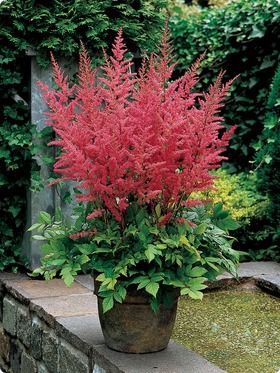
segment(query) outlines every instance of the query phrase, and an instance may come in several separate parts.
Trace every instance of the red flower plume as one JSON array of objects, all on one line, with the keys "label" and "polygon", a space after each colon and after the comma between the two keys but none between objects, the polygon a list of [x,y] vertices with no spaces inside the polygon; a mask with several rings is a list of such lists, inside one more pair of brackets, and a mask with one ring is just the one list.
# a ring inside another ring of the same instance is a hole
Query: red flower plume
[{"label": "red flower plume", "polygon": [[[212,182],[212,177],[209,171],[218,167],[224,158],[223,154],[234,128],[220,137],[219,133],[224,128],[222,124],[223,120],[219,113],[222,103],[231,83],[222,84],[222,73],[205,94],[196,93],[193,89],[198,80],[197,75],[198,61],[184,76],[173,82],[169,83],[174,67],[170,53],[170,47],[165,33],[163,40],[163,46],[159,55],[154,54],[143,65],[138,77],[131,72],[132,62],[125,58],[126,49],[120,29],[113,45],[111,57],[106,56],[101,73],[92,69],[89,57],[83,45],[80,57],[79,80],[77,85],[70,87],[53,57],[54,77],[58,89],[52,90],[40,82],[45,99],[49,106],[48,121],[58,136],[51,144],[61,147],[61,154],[57,159],[54,169],[61,176],[60,180],[72,180],[78,182],[83,193],[76,197],[83,201],[94,201],[99,208],[109,210],[117,220],[121,221],[130,199],[137,200],[141,203],[160,203],[163,211],[170,211],[170,206],[182,201],[192,192],[208,188]],[[101,210],[94,210],[89,219],[101,214]]]}]

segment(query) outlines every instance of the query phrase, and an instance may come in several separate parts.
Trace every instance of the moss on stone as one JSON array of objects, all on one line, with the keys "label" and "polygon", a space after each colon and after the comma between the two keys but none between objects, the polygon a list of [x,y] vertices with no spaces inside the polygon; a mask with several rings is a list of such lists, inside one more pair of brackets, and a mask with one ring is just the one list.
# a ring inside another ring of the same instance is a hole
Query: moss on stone
[{"label": "moss on stone", "polygon": [[203,301],[196,301],[183,297],[179,302],[176,322],[173,334],[173,339],[200,354],[229,373],[276,373],[280,368],[280,304],[279,299],[262,292],[252,291],[236,291],[220,291],[205,294]]}]

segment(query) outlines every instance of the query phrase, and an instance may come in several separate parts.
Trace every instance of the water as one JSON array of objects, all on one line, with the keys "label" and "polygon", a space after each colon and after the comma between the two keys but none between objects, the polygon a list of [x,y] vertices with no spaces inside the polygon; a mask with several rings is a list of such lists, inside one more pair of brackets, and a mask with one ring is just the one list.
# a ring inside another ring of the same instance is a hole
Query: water
[{"label": "water", "polygon": [[183,296],[179,302],[176,322],[172,338],[176,341],[195,351],[229,373],[277,373],[280,369],[280,299],[262,292],[245,290],[239,291],[233,290],[231,291],[220,291],[205,294],[202,301],[195,301]]}]

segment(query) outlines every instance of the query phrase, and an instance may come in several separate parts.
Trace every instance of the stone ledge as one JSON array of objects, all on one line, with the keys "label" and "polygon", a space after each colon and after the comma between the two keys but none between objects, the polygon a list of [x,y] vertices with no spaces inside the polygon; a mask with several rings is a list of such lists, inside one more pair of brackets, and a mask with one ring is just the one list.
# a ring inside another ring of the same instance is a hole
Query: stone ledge
[{"label": "stone ledge", "polygon": [[87,294],[77,295],[75,294],[71,295],[56,297],[50,297],[37,299],[31,301],[30,306],[30,310],[34,312],[41,318],[48,323],[51,327],[55,327],[57,318],[62,317],[69,317],[89,315],[96,315],[98,314],[96,297],[91,293],[85,293]]},{"label": "stone ledge", "polygon": [[204,358],[196,353],[172,341],[171,340],[166,350],[155,353],[137,355],[120,353],[109,349],[105,345],[95,346],[94,353],[94,358],[97,364],[105,369],[106,372],[119,373],[178,373],[222,373],[224,371],[208,361]]},{"label": "stone ledge", "polygon": [[[240,278],[252,278],[252,277],[256,278],[260,276],[269,275],[276,275],[280,276],[280,263],[273,262],[269,261],[265,262],[263,261],[259,261],[261,262],[247,262],[241,263],[238,269],[238,274]],[[227,272],[218,277],[218,279],[228,278],[232,278],[233,276]]]},{"label": "stone ledge", "polygon": [[[72,373],[74,368],[76,373],[186,373],[218,373],[223,371],[199,355],[172,341],[166,350],[156,353],[142,355],[124,354],[110,350],[104,344],[103,337],[99,323],[96,298],[92,293],[93,285],[90,276],[79,276],[73,287],[67,288],[60,279],[47,282],[29,279],[25,276],[5,273],[0,273],[1,296],[4,305],[3,310],[3,328],[1,322],[2,338],[7,348],[3,349],[0,358],[0,367],[6,371],[11,367],[12,371],[25,371],[32,368],[32,372],[51,373]],[[280,264],[267,262],[241,264],[239,269],[240,281],[236,281],[231,275],[225,273],[213,284],[212,289],[240,284],[246,288],[254,286],[260,287],[267,291],[280,292]],[[11,345],[11,352],[6,350]],[[22,360],[23,367],[18,367]],[[70,362],[65,364],[65,359]]]},{"label": "stone ledge", "polygon": [[256,285],[264,290],[274,294],[280,296],[280,274],[278,275],[266,275],[260,276],[256,278]]},{"label": "stone ledge", "polygon": [[246,263],[241,263],[238,269],[238,274],[239,278],[235,279],[231,274],[226,272],[219,276],[215,282],[209,283],[209,290],[215,290],[221,288],[232,288],[236,287],[245,289],[260,288],[266,291],[276,294],[280,294],[280,263],[272,262],[244,262]]},{"label": "stone ledge", "polygon": [[84,315],[86,316],[62,317],[57,318],[57,322],[55,328],[57,334],[66,340],[78,349],[85,352],[85,353],[89,354],[93,346],[104,344],[104,340],[99,321],[98,315]]}]

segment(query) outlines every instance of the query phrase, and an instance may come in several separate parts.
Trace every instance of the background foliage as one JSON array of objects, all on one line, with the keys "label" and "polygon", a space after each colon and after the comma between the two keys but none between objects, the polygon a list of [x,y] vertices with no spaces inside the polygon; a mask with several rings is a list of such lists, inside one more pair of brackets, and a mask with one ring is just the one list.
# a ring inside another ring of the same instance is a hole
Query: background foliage
[{"label": "background foliage", "polygon": [[[30,47],[36,50],[38,62],[43,66],[47,66],[49,62],[49,51],[53,50],[56,56],[69,57],[78,54],[80,38],[85,44],[96,65],[100,62],[98,51],[101,46],[106,48],[115,36],[115,32],[120,26],[124,27],[124,34],[130,50],[136,51],[138,47],[143,51],[153,49],[165,16],[159,11],[166,6],[166,0],[142,1],[136,0],[120,1],[106,0],[102,1],[92,0],[86,2],[81,0],[50,1],[44,0],[6,0],[0,3],[0,95],[2,107],[0,114],[0,209],[1,213],[0,228],[0,270],[8,266],[16,266],[19,259],[19,251],[22,234],[25,227],[26,191],[30,182],[31,156],[30,150],[32,137],[29,113],[29,61],[24,52]],[[257,150],[269,146],[269,152],[259,152],[254,167],[261,163],[268,168],[258,167],[259,190],[273,196],[264,185],[270,172],[275,176],[278,169],[279,125],[269,129],[268,113],[279,113],[278,103],[272,111],[266,104],[270,83],[279,60],[280,30],[280,8],[277,0],[257,0],[253,2],[245,0],[226,1],[214,0],[185,1],[186,5],[192,3],[191,9],[181,10],[179,0],[169,0],[169,9],[172,16],[170,23],[175,44],[175,51],[180,61],[177,70],[177,75],[192,63],[197,56],[207,50],[202,71],[201,85],[205,88],[221,68],[227,69],[226,78],[241,74],[235,83],[224,114],[230,126],[233,122],[239,126],[229,154],[231,170],[240,169],[245,170],[249,168],[255,150],[253,144]],[[246,228],[240,238],[246,240],[250,236],[252,244],[263,245],[265,252],[251,250],[256,259],[275,255],[279,236],[270,216],[269,221],[255,228],[248,237]],[[255,142],[265,124],[265,129],[260,143]],[[263,160],[268,155],[276,159],[269,164]],[[276,177],[273,188],[277,187]],[[172,4],[177,7],[170,8]]]},{"label": "background foliage", "polygon": [[258,145],[258,151],[256,156],[257,164],[258,184],[259,190],[268,194],[271,201],[271,214],[276,222],[279,224],[280,220],[280,156],[279,152],[280,144],[280,134],[279,130],[280,118],[280,64],[276,72],[273,81],[267,104],[267,110],[264,122],[264,129]]},{"label": "background foliage", "polygon": [[29,107],[30,75],[29,69],[30,63],[26,53],[27,49],[32,48],[37,54],[37,59],[41,66],[46,67],[49,63],[49,51],[53,50],[57,57],[72,57],[78,55],[80,40],[84,42],[91,55],[95,64],[101,63],[99,52],[101,47],[107,48],[111,43],[117,30],[122,27],[130,50],[136,53],[139,49],[143,52],[154,48],[164,21],[164,16],[161,11],[165,4],[165,0],[143,1],[132,0],[124,1],[104,0],[105,1],[91,0],[87,1],[79,0],[53,1],[39,0],[7,0],[0,3],[0,82],[0,96],[3,109],[0,114],[0,209],[1,213],[0,230],[0,270],[8,266],[15,265],[19,260],[20,244],[25,226],[26,192],[30,182],[32,127],[30,121]]},{"label": "background foliage", "polygon": [[[203,196],[209,198],[215,203],[222,203],[225,209],[236,219],[240,227],[231,234],[237,239],[233,247],[248,252],[252,260],[271,260],[280,261],[279,244],[279,238],[280,234],[277,221],[273,218],[273,200],[262,190],[258,190],[259,179],[257,173],[248,173],[244,172],[235,174],[231,174],[225,170],[220,169],[215,172],[217,178],[214,183],[214,189]],[[274,184],[272,177],[266,181],[279,188],[279,184]],[[248,256],[243,259],[248,260]]]},{"label": "background foliage", "polygon": [[267,103],[267,109],[264,121],[264,128],[258,144],[257,145],[256,164],[257,182],[258,190],[268,195],[270,202],[270,207],[268,211],[271,242],[269,248],[270,256],[276,256],[274,259],[280,260],[280,253],[279,249],[280,243],[280,164],[280,155],[279,151],[280,147],[280,130],[279,126],[280,122],[280,64],[275,73]]},{"label": "background foliage", "polygon": [[[221,203],[223,206],[238,223],[238,227],[232,234],[236,239],[233,247],[249,253],[252,259],[257,259],[261,260],[265,259],[274,260],[278,260],[279,258],[273,247],[273,237],[275,230],[271,225],[269,212],[270,208],[270,199],[265,195],[257,190],[257,177],[256,173],[248,173],[244,172],[232,174],[222,168],[214,172],[216,177],[213,190],[207,192],[194,194],[193,198],[209,199],[212,203],[217,204]],[[248,261],[248,255],[243,259]]]},{"label": "background foliage", "polygon": [[231,142],[231,149],[229,153],[232,170],[238,169],[244,170],[249,168],[254,152],[253,146],[262,128],[265,113],[266,101],[269,90],[269,85],[279,60],[280,30],[280,8],[278,2],[274,0],[255,0],[254,2],[241,0],[235,0],[222,7],[213,7],[201,9],[197,14],[190,15],[182,19],[175,16],[171,18],[171,28],[174,40],[175,52],[179,59],[177,70],[178,75],[202,53],[207,51],[202,67],[201,86],[205,87],[218,73],[221,69],[225,69],[227,72],[225,77],[229,79],[240,73],[232,88],[231,94],[224,113],[228,125],[237,124],[238,128]]},{"label": "background foliage", "polygon": [[190,15],[199,13],[203,8],[212,7],[220,7],[224,6],[232,0],[168,0],[168,12],[170,16],[178,16],[182,18],[188,17]]},{"label": "background foliage", "polygon": [[221,202],[226,210],[230,212],[231,216],[239,222],[243,227],[251,224],[253,220],[257,219],[260,220],[264,218],[269,205],[269,201],[267,197],[257,192],[256,179],[256,175],[254,174],[241,173],[232,175],[225,170],[221,169],[215,172],[215,176],[217,177],[214,182],[214,189],[208,192],[205,196],[210,199],[215,203]]}]

